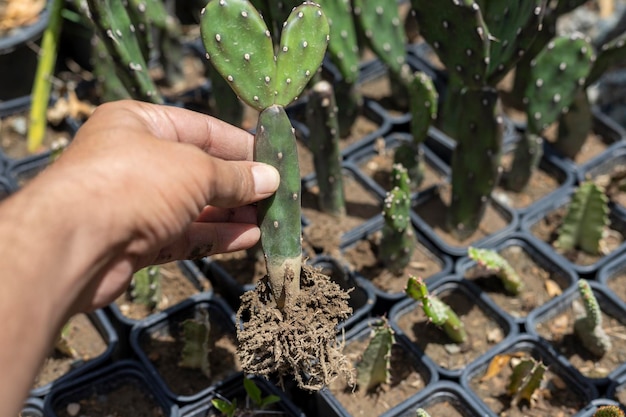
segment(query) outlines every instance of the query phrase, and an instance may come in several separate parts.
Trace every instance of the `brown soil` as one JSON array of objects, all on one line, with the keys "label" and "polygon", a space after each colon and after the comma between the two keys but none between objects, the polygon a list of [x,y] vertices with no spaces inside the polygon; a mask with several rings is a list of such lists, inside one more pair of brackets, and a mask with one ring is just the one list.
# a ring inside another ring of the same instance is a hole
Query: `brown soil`
[{"label": "brown soil", "polygon": [[72,417],[78,414],[72,414],[67,410],[79,405],[79,415],[93,417],[160,417],[164,416],[164,411],[154,400],[149,394],[132,383],[127,383],[105,394],[97,393],[92,394],[90,397],[83,399],[76,403],[65,404],[54,411],[60,417]]},{"label": "brown soil", "polygon": [[72,317],[69,321],[69,330],[67,334],[67,339],[69,346],[77,352],[77,357],[71,357],[55,350],[46,358],[43,366],[35,380],[33,388],[39,388],[61,377],[66,374],[71,370],[82,365],[87,361],[94,359],[106,352],[107,342],[85,314],[79,314]]},{"label": "brown soil", "polygon": [[[332,393],[348,412],[352,416],[378,416],[406,400],[424,387],[427,382],[416,367],[409,353],[398,344],[393,344],[390,355],[389,383],[380,386],[373,392],[365,392],[346,385],[344,381],[337,380],[328,387]],[[344,349],[344,353],[352,365],[356,367],[370,340],[365,340],[356,340],[347,344]]]},{"label": "brown soil", "polygon": [[463,417],[470,414],[468,410],[459,409],[457,405],[452,402],[448,401],[438,401],[431,404],[429,404],[423,407],[422,408],[432,416],[459,417]]},{"label": "brown soil", "polygon": [[626,302],[626,271],[622,270],[617,274],[607,281],[607,285],[614,294],[625,302]]},{"label": "brown soil", "polygon": [[365,188],[351,175],[344,173],[343,177],[344,196],[346,207],[346,215],[339,219],[334,216],[320,212],[318,202],[319,189],[315,186],[308,189],[303,189],[302,196],[302,212],[304,216],[311,223],[303,229],[304,245],[309,245],[315,251],[332,254],[337,252],[343,234],[357,227],[382,212],[382,201],[371,192]]},{"label": "brown soil", "polygon": [[[152,310],[145,305],[133,301],[128,290],[115,301],[122,315],[134,320],[140,320],[156,312],[161,311],[186,299],[200,291],[185,275],[180,269],[175,261],[160,266],[161,278],[161,299],[156,308]],[[208,283],[205,281],[201,282],[207,285],[202,289],[205,291],[209,289]]]},{"label": "brown soil", "polygon": [[566,276],[562,273],[549,271],[539,266],[521,246],[508,246],[498,253],[504,257],[521,278],[524,283],[524,287],[518,295],[511,295],[505,291],[501,281],[496,275],[490,273],[477,265],[467,270],[464,275],[467,279],[472,280],[501,308],[516,318],[525,318],[529,312],[542,305],[561,293],[571,284]]},{"label": "brown soil", "polygon": [[215,261],[232,277],[241,285],[255,284],[263,278],[267,273],[265,261],[262,256],[257,258],[251,259],[249,253],[245,250],[236,251],[236,252],[221,254],[211,255],[211,260]]},{"label": "brown soil", "polygon": [[[605,151],[609,145],[607,140],[595,132],[589,132],[581,150],[578,153],[573,160],[576,165],[581,165]],[[556,136],[558,131],[558,123],[555,123],[546,130],[545,135],[547,141],[552,143],[556,140]]]},{"label": "brown soil", "polygon": [[422,245],[418,243],[408,266],[398,275],[392,274],[378,259],[378,249],[381,235],[380,231],[375,233],[367,239],[360,240],[354,245],[348,248],[343,252],[342,257],[351,267],[355,271],[370,281],[378,288],[383,291],[390,293],[399,293],[403,292],[406,286],[406,282],[409,276],[421,277],[426,279],[442,270],[442,263],[435,255]]},{"label": "brown soil", "polygon": [[462,344],[456,344],[452,342],[442,329],[434,325],[419,307],[405,313],[397,318],[397,324],[410,340],[418,346],[435,364],[452,371],[460,370],[489,349],[504,339],[504,330],[477,304],[461,290],[455,288],[436,295],[442,300],[449,305],[456,313],[464,324],[468,339]]},{"label": "brown soil", "polygon": [[[523,400],[514,405],[511,404],[511,398],[506,391],[512,372],[512,367],[510,364],[501,368],[500,373],[488,378],[483,378],[484,374],[477,375],[470,380],[470,387],[493,411],[496,415],[512,417],[525,417],[529,416],[538,417],[569,416],[573,415],[585,405],[579,394],[569,388],[563,380],[548,367],[542,382],[543,387],[536,391],[531,404]],[[527,356],[526,352],[513,352],[512,354],[518,356]]]},{"label": "brown soil", "polygon": [[351,382],[352,372],[346,357],[341,353],[342,346],[336,339],[335,327],[352,313],[348,303],[349,295],[328,278],[307,265],[303,265],[302,272],[300,277],[301,287],[300,293],[293,304],[287,304],[283,312],[275,306],[268,283],[265,279],[257,285],[255,290],[245,293],[241,299],[241,307],[237,313],[239,349],[239,356],[243,369],[250,374],[266,376],[276,374],[281,381],[284,376],[293,376],[301,389],[316,391],[327,385],[338,376],[342,376]]},{"label": "brown soil", "polygon": [[[380,129],[380,125],[361,115],[356,118],[356,119],[348,136],[340,139],[339,144],[340,150],[344,150],[349,146],[363,139],[379,129]],[[298,140],[297,145],[301,177],[304,177],[315,172],[312,152],[303,141]]]},{"label": "brown soil", "polygon": [[443,241],[448,244],[454,246],[468,245],[476,241],[491,235],[506,227],[509,223],[507,219],[490,202],[486,208],[485,213],[481,221],[477,230],[470,236],[460,241],[447,230],[446,219],[447,207],[449,206],[451,186],[444,184],[436,195],[421,204],[414,207],[415,212],[422,218]]},{"label": "brown soil", "polygon": [[241,367],[236,354],[237,344],[234,334],[224,330],[223,324],[219,323],[214,317],[210,316],[211,331],[210,338],[212,344],[209,357],[211,374],[208,378],[200,369],[181,368],[178,364],[181,359],[181,355],[184,343],[180,328],[183,319],[179,322],[172,322],[169,327],[159,332],[155,332],[141,341],[141,348],[156,368],[170,390],[178,395],[187,396],[194,395],[217,382],[223,380],[240,371]]},{"label": "brown soil", "polygon": [[561,353],[568,359],[570,363],[584,375],[590,378],[603,378],[626,362],[626,341],[623,337],[626,333],[626,326],[614,317],[602,311],[603,328],[610,338],[612,346],[611,350],[601,357],[594,356],[585,349],[579,341],[573,330],[576,316],[571,303],[563,312],[548,320],[537,324],[536,330],[543,338],[547,340]]},{"label": "brown soil", "polygon": [[[395,149],[386,148],[383,139],[375,145],[378,153],[368,160],[361,163],[358,167],[365,175],[371,178],[377,183],[386,191],[391,190],[391,176],[392,166],[394,162],[394,153]],[[411,192],[417,192],[445,182],[445,177],[438,172],[430,164],[424,163],[424,176],[423,180],[419,186],[411,188]]]},{"label": "brown soil", "polygon": [[[0,150],[7,156],[14,159],[20,159],[31,155],[27,149],[26,131],[30,122],[28,113],[22,112],[2,119],[0,122]],[[69,133],[60,129],[55,129],[48,124],[41,149],[37,153],[42,152],[50,148],[55,144],[67,143],[71,139]]]},{"label": "brown soil", "polygon": [[615,164],[610,171],[605,174],[599,175],[593,179],[597,184],[601,185],[606,189],[606,193],[610,201],[622,206],[622,207],[626,207],[626,167],[622,164]]},{"label": "brown soil", "polygon": [[[558,181],[552,175],[537,167],[532,173],[528,184],[522,192],[513,192],[502,187],[501,184],[494,190],[494,197],[507,206],[516,209],[521,209],[529,206],[557,189],[560,185]],[[512,162],[513,156],[510,152],[502,156],[501,164],[505,173],[509,170]]]},{"label": "brown soil", "polygon": [[[589,254],[577,249],[571,250],[564,253],[555,247],[555,250],[560,253],[575,264],[584,266],[588,265],[592,265],[597,262],[603,257],[612,252],[620,246],[624,240],[622,232],[610,226],[605,229],[602,245],[603,249],[602,254],[597,255]],[[531,233],[540,239],[548,243],[554,247],[558,238],[558,230],[562,222],[567,210],[566,206],[554,210],[544,217],[531,227]]]}]

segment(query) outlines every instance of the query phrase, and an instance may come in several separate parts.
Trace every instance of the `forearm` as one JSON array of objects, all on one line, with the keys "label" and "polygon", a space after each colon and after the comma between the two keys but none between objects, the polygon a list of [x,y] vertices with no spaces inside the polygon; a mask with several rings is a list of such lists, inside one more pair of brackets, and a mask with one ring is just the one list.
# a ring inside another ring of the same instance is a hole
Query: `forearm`
[{"label": "forearm", "polygon": [[72,189],[63,194],[62,188],[41,183],[25,189],[0,204],[0,270],[2,274],[2,286],[0,290],[0,314],[3,318],[0,327],[3,342],[0,347],[0,369],[4,370],[0,389],[0,415],[17,415],[20,399],[24,397],[32,385],[33,380],[58,331],[68,317],[79,290],[81,277],[88,272],[87,265],[96,252],[98,246],[86,240],[89,225],[82,221],[82,208],[63,203],[63,199],[71,199]]}]

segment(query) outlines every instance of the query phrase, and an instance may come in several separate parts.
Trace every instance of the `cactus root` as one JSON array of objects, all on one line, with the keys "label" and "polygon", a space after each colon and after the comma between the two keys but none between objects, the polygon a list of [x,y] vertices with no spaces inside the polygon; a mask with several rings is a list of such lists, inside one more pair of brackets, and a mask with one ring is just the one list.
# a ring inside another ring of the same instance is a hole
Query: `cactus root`
[{"label": "cactus root", "polygon": [[339,322],[346,319],[352,312],[348,304],[349,295],[326,276],[307,265],[303,265],[301,276],[301,290],[296,303],[288,304],[282,312],[275,306],[267,280],[262,280],[255,289],[244,294],[241,299],[242,304],[237,314],[238,325],[239,355],[243,370],[247,373],[266,376],[273,375],[293,377],[302,389],[316,391],[327,385],[338,376],[344,376],[349,383],[353,383],[352,368],[342,352],[342,346],[336,336],[336,327]]}]

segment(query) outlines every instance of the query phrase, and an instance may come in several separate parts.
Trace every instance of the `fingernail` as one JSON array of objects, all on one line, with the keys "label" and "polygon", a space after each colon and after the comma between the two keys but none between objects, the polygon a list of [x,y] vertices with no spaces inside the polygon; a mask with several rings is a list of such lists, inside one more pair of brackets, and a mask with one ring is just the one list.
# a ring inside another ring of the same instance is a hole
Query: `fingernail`
[{"label": "fingernail", "polygon": [[273,167],[267,164],[259,163],[252,167],[252,172],[255,184],[255,192],[258,194],[269,194],[275,192],[279,185],[280,179],[278,171]]}]

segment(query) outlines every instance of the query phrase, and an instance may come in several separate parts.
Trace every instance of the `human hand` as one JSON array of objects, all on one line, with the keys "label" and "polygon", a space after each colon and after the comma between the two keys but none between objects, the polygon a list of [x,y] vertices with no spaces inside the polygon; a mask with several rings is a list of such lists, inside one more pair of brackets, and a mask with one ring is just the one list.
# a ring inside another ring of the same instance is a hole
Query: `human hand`
[{"label": "human hand", "polygon": [[73,258],[80,258],[83,277],[67,287],[76,295],[73,311],[89,310],[111,303],[127,286],[133,272],[146,265],[248,248],[258,241],[260,233],[256,223],[256,209],[249,204],[272,195],[279,183],[278,173],[273,167],[251,161],[253,152],[253,135],[208,116],[181,109],[129,101],[101,105],[79,131],[73,142],[59,159],[28,188],[35,190],[46,189],[46,195],[59,200],[58,210],[71,212],[71,218],[61,217],[74,223],[81,244],[91,248],[77,247]]}]

